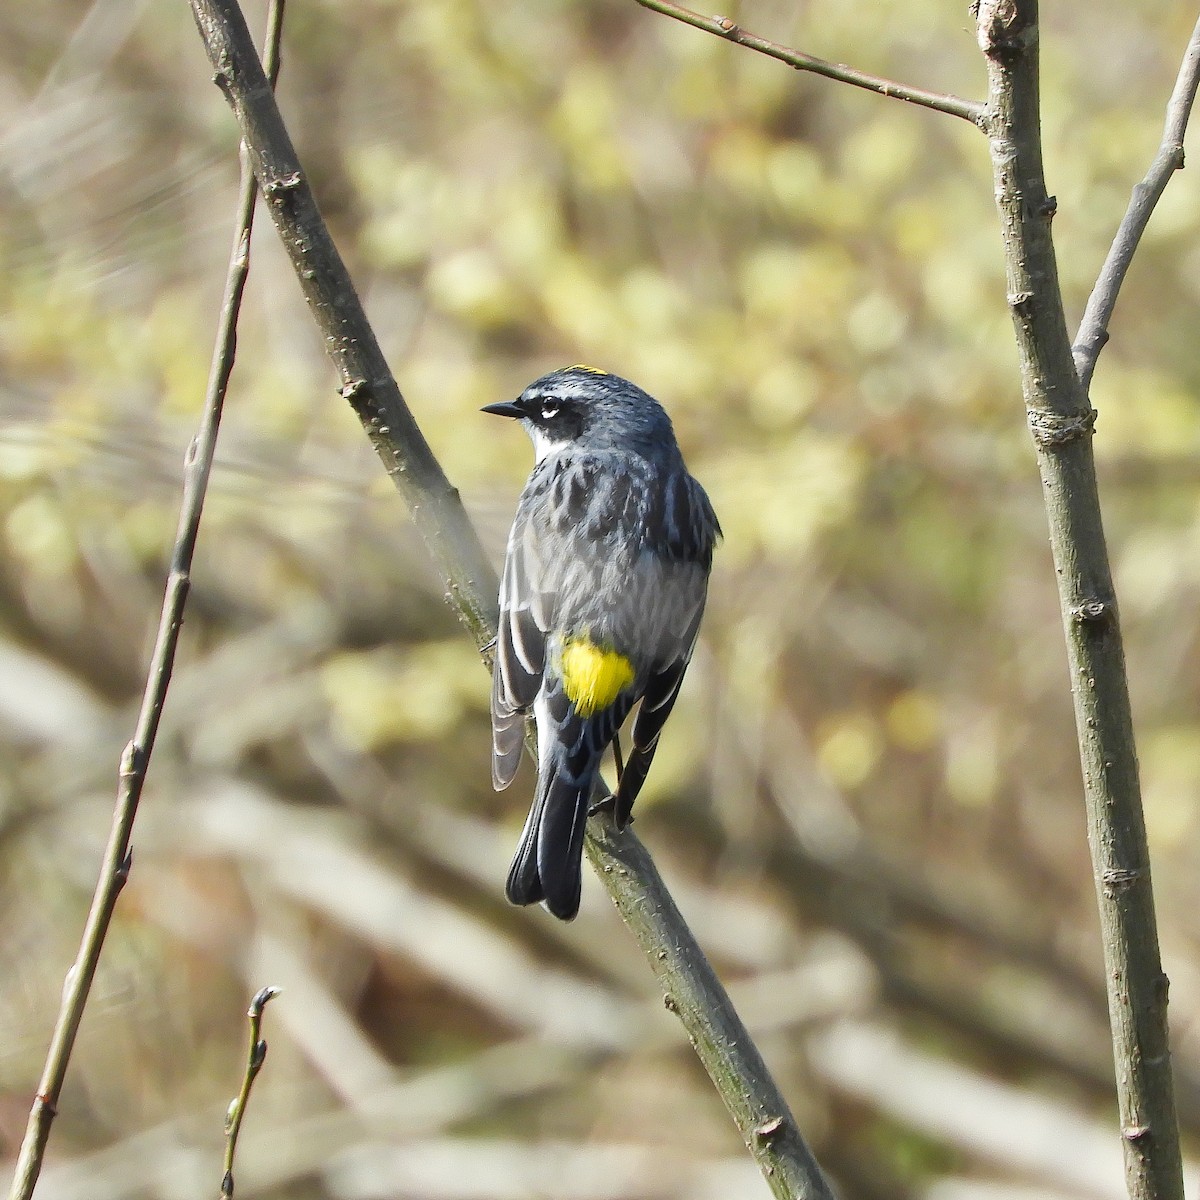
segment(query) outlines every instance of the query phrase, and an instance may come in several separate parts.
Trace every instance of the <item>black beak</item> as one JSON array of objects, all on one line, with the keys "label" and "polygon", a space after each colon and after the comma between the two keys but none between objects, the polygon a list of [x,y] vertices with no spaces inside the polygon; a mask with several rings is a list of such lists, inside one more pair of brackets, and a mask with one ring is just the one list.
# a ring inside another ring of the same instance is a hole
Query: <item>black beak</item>
[{"label": "black beak", "polygon": [[513,418],[523,418],[526,414],[516,402],[500,402],[484,406],[480,411],[486,413]]}]

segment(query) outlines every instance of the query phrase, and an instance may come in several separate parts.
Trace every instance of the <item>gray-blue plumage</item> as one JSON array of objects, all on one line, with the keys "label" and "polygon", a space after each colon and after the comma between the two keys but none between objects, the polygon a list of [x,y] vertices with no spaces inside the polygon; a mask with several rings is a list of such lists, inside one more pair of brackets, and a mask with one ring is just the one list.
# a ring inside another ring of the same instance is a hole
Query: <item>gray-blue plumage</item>
[{"label": "gray-blue plumage", "polygon": [[[493,782],[498,789],[510,784],[520,760],[525,715],[532,710],[538,724],[539,776],[534,802],[509,874],[506,893],[514,904],[542,902],[557,916],[569,920],[578,910],[583,833],[595,777],[605,750],[639,699],[630,753],[615,797],[615,816],[624,825],[648,770],[692,652],[704,606],[713,549],[721,531],[706,494],[685,468],[668,415],[652,397],[626,379],[577,366],[552,373],[532,383],[514,402],[490,406],[484,410],[521,419],[539,457],[520,499],[508,545],[500,592],[500,622],[493,679]],[[602,709],[584,712],[568,697],[561,670],[563,649],[577,638],[618,653],[629,663],[631,679]]]}]

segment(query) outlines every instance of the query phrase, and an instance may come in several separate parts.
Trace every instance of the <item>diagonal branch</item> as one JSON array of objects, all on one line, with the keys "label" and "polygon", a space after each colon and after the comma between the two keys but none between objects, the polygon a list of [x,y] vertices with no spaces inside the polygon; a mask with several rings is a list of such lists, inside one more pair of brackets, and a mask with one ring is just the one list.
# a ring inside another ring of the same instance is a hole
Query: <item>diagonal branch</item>
[{"label": "diagonal branch", "polygon": [[[191,578],[191,569],[225,396],[236,353],[236,327],[249,267],[250,239],[258,187],[243,145],[241,180],[233,245],[200,428],[188,449],[185,461],[183,497],[158,628],[134,735],[122,755],[113,822],[76,961],[66,975],[60,1008],[13,1175],[10,1200],[29,1200],[35,1187],[73,1048],[115,906],[132,866],[131,835],[170,681]],[[284,0],[272,0],[268,17],[263,86],[270,90],[277,75]]]},{"label": "diagonal branch", "polygon": [[[376,450],[413,513],[414,520],[446,583],[449,599],[485,655],[495,633],[497,580],[459,499],[416,424],[383,357],[342,260],[324,224],[256,55],[237,0],[188,0],[217,78],[240,126],[271,215],[342,382],[341,392],[360,418]],[[630,830],[618,833],[603,812],[589,822],[588,852],[600,877],[635,934],[772,1191],[783,1200],[829,1200],[831,1192],[749,1034],[666,889],[646,851]]]},{"label": "diagonal branch", "polygon": [[270,214],[295,269],[307,303],[324,336],[326,348],[341,381],[340,393],[355,411],[384,466],[412,512],[414,523],[448,588],[448,597],[481,649],[489,645],[495,633],[497,578],[465,513],[458,492],[452,487],[408,408],[368,322],[348,271],[325,225],[266,81],[236,0],[191,0],[191,8],[215,72],[215,79],[235,113]]},{"label": "diagonal branch", "polygon": [[1075,367],[1083,388],[1088,390],[1098,357],[1109,338],[1108,325],[1129,266],[1154,209],[1173,175],[1185,165],[1184,138],[1200,79],[1200,22],[1198,18],[1187,47],[1167,109],[1163,137],[1156,156],[1142,181],[1134,187],[1129,204],[1088,301],[1073,348]]},{"label": "diagonal branch", "polygon": [[982,128],[984,124],[985,106],[981,103],[946,94],[909,86],[819,58],[750,33],[727,17],[705,16],[668,0],[635,0],[644,7],[780,61],[800,71],[813,73],[883,95],[964,119]]}]

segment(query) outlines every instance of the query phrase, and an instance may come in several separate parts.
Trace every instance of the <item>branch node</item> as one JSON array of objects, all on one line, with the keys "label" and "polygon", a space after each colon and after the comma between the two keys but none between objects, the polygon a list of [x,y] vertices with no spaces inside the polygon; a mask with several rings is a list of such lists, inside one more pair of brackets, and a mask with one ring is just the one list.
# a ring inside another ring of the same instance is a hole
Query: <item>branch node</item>
[{"label": "branch node", "polygon": [[1131,1143],[1139,1143],[1151,1138],[1151,1128],[1147,1125],[1132,1125],[1130,1126],[1123,1126],[1121,1130],[1121,1135],[1124,1140]]},{"label": "branch node", "polygon": [[1028,423],[1035,442],[1042,447],[1054,447],[1063,445],[1091,434],[1097,417],[1096,410],[1090,407],[1083,413],[1064,414],[1052,409],[1040,408],[1028,408],[1027,413]]},{"label": "branch node", "polygon": [[1085,624],[1106,622],[1115,615],[1113,602],[1093,597],[1082,601],[1070,609],[1071,618],[1078,624]]},{"label": "branch node", "polygon": [[786,1123],[782,1116],[775,1116],[755,1127],[753,1131],[754,1138],[761,1143],[769,1142],[782,1132]]},{"label": "branch node", "polygon": [[131,872],[133,860],[133,853],[132,848],[128,848],[126,853],[114,877],[115,891],[120,892],[124,887],[128,881]]},{"label": "branch node", "polygon": [[299,171],[294,171],[265,182],[262,189],[264,194],[267,198],[272,199],[296,190],[303,184],[303,174]]},{"label": "branch node", "polygon": [[727,17],[720,17],[716,19],[719,29],[727,36],[732,39],[736,39],[741,31],[737,23]]},{"label": "branch node", "polygon": [[978,42],[983,53],[998,62],[1011,63],[1035,44],[1038,36],[1036,23],[1026,17],[1021,5],[1012,0],[980,0],[971,6],[977,21]]},{"label": "branch node", "polygon": [[1170,982],[1168,977],[1165,972],[1160,972],[1154,984],[1156,998],[1165,1010],[1168,1003],[1169,997]]},{"label": "branch node", "polygon": [[1034,294],[1030,291],[1019,291],[1017,292],[1009,293],[1006,298],[1009,305],[1012,309],[1023,316],[1027,316],[1031,306]]},{"label": "branch node", "polygon": [[368,406],[373,391],[370,381],[364,377],[357,377],[348,381],[339,389],[339,393],[354,409],[361,416],[363,412]]},{"label": "branch node", "polygon": [[268,1049],[268,1045],[265,1039],[259,1039],[255,1043],[250,1056],[249,1067],[252,1073],[256,1075],[265,1061]]},{"label": "branch node", "polygon": [[144,759],[143,753],[134,740],[130,740],[123,751],[119,768],[119,775],[122,780],[127,780],[134,777],[140,773]]},{"label": "branch node", "polygon": [[1102,879],[1105,895],[1111,899],[1117,898],[1130,890],[1143,879],[1144,872],[1138,868],[1125,868],[1113,867],[1105,869],[1102,875]]}]

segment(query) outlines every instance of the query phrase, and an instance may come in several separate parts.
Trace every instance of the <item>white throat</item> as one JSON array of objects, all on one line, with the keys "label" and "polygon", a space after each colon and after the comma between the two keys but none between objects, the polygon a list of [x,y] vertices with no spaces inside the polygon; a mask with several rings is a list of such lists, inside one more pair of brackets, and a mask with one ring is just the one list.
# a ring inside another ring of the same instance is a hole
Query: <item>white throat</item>
[{"label": "white throat", "polygon": [[566,440],[553,440],[547,436],[545,430],[526,420],[525,425],[534,446],[536,463],[539,464],[551,455],[561,450],[568,444]]}]

